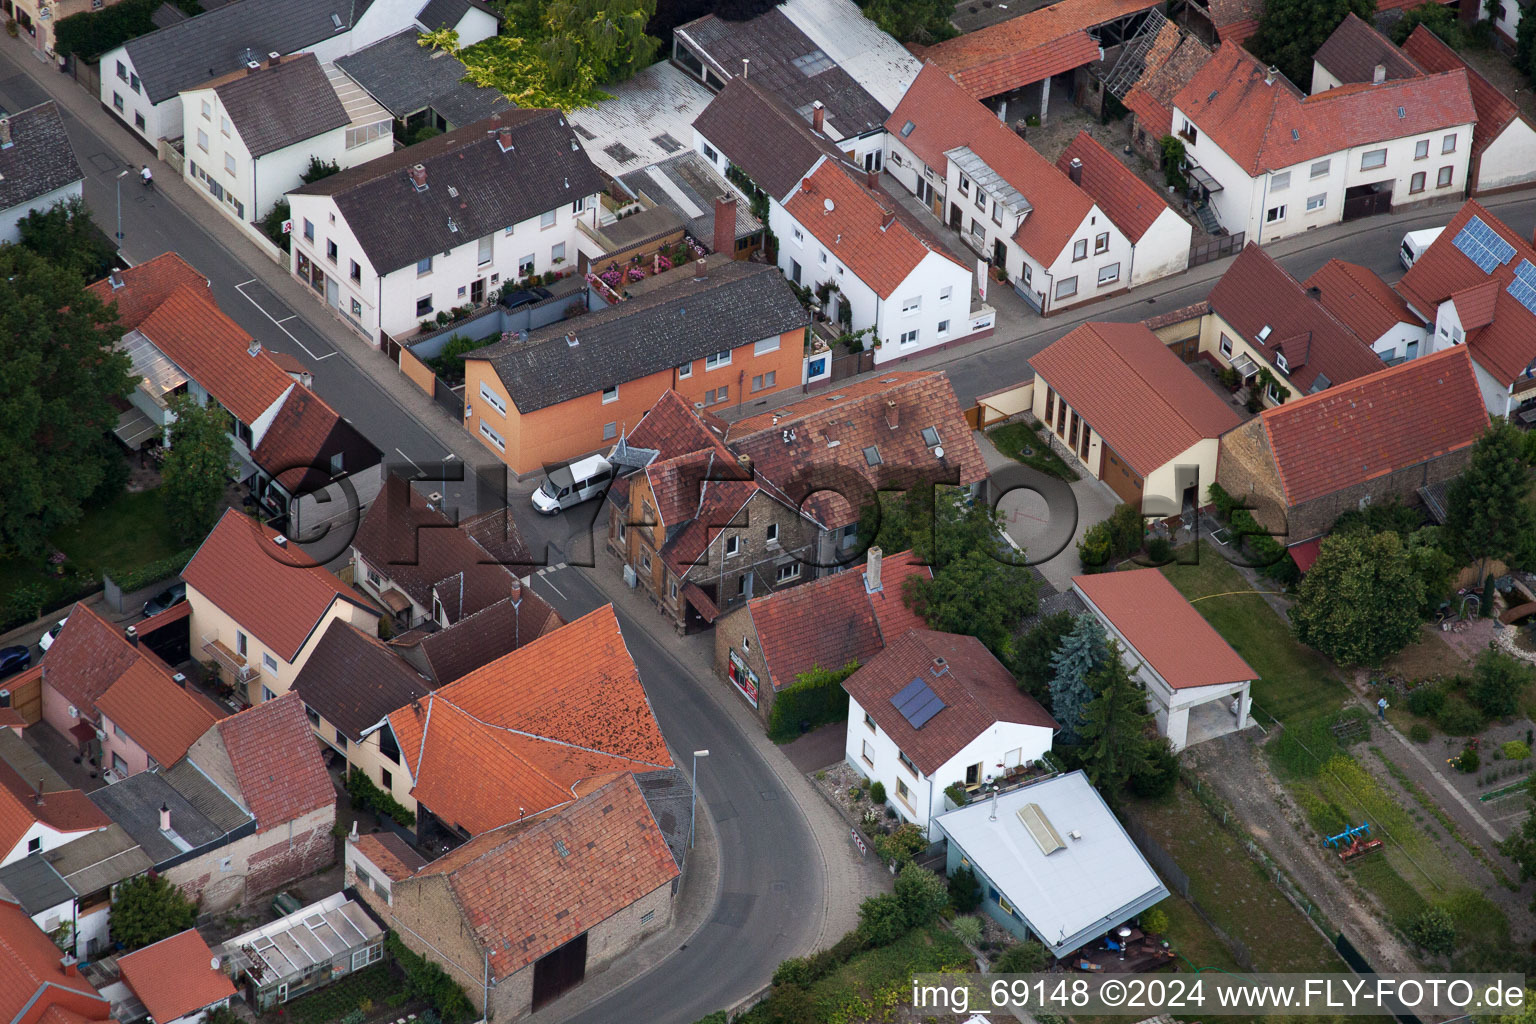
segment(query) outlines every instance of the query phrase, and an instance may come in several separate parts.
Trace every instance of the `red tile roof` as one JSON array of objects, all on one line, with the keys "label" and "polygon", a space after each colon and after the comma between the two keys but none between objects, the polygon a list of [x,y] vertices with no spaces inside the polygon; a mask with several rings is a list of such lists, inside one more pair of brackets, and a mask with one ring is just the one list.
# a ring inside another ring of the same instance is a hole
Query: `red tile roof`
[{"label": "red tile roof", "polygon": [[1358,146],[1474,123],[1476,115],[1465,72],[1461,69],[1422,77],[1343,86],[1307,97],[1281,75],[1267,85],[1265,66],[1235,43],[1225,42],[1173,99],[1177,108],[1250,176],[1282,169]]},{"label": "red tile roof", "polygon": [[113,289],[111,278],[102,279],[86,287],[105,304],[117,303],[119,328],[126,333],[135,329],[179,288],[185,286],[208,289],[208,280],[175,252],[167,252],[146,262],[119,272],[117,278],[121,285]]},{"label": "red tile roof", "polygon": [[421,855],[397,835],[391,832],[381,832],[358,836],[355,848],[392,881],[402,881],[427,863]]},{"label": "red tile roof", "polygon": [[336,792],[321,757],[319,745],[306,716],[301,698],[294,691],[241,712],[218,723],[216,727],[226,750],[245,803],[256,818],[258,833],[280,828],[303,815],[335,804]]},{"label": "red tile roof", "polygon": [[41,660],[44,684],[57,692],[83,716],[94,718],[97,700],[134,664],[153,655],[128,643],[121,628],[109,623],[87,604],[79,603],[72,607],[65,626]]},{"label": "red tile roof", "polygon": [[884,647],[885,637],[898,637],[913,629],[927,628],[925,621],[905,605],[901,589],[909,577],[931,578],[931,568],[915,564],[911,552],[902,552],[882,558],[882,590],[872,593],[867,590],[865,568],[858,567],[749,601],[749,617],[776,691],[794,682],[796,676],[817,667],[833,669],[855,659],[862,664]]},{"label": "red tile roof", "polygon": [[1471,446],[1487,427],[1489,420],[1466,346],[1456,346],[1264,411],[1262,421],[1288,504],[1295,506]]},{"label": "red tile roof", "polygon": [[1071,161],[1076,159],[1082,162],[1081,187],[1132,243],[1139,241],[1160,215],[1169,209],[1167,204],[1149,184],[1106,149],[1085,130],[1080,132],[1058,160],[1056,166],[1062,173],[1070,175]]},{"label": "red tile roof", "polygon": [[1264,8],[1264,0],[1211,0],[1209,7],[1211,19],[1222,42],[1240,43],[1254,32]]},{"label": "red tile roof", "polygon": [[1099,323],[1082,324],[1029,360],[1038,377],[1058,393],[1119,456],[1144,477],[1206,438],[1215,438],[1240,422],[1236,414],[1143,324]]},{"label": "red tile roof", "polygon": [[0,759],[0,860],[12,853],[34,824],[41,823],[61,833],[85,833],[108,827],[112,824],[108,817],[78,789],[44,792],[40,803],[35,780],[24,780],[9,763]]},{"label": "red tile roof", "polygon": [[[600,774],[672,767],[672,761],[611,606],[603,606],[390,715],[391,724],[415,778],[414,796],[436,815],[477,834],[570,800],[575,784]],[[465,764],[477,765],[476,772],[465,773]]]},{"label": "red tile roof", "polygon": [[1175,689],[1250,681],[1258,677],[1256,673],[1157,568],[1142,569],[1072,577],[1075,588],[1124,638],[1161,678]]},{"label": "red tile roof", "polygon": [[1100,48],[1088,30],[1157,6],[1156,0],[1065,0],[926,48],[922,55],[952,74],[973,98],[980,99],[999,95],[1100,60]]},{"label": "red tile roof", "polygon": [[1318,301],[1361,340],[1370,345],[1402,323],[1419,325],[1420,321],[1409,309],[1406,302],[1373,271],[1365,267],[1333,258],[1304,282],[1308,290],[1319,289]]},{"label": "red tile roof", "polygon": [[157,348],[242,422],[252,424],[296,385],[291,378],[261,352],[250,354],[251,337],[221,311],[205,285],[180,285],[141,322],[137,329]]},{"label": "red tile roof", "polygon": [[1501,290],[1500,282],[1492,278],[1457,291],[1450,296],[1450,301],[1454,303],[1458,318],[1464,331],[1470,332],[1488,325],[1494,320],[1497,300]]},{"label": "red tile roof", "polygon": [[511,825],[479,836],[422,869],[417,876],[444,875],[477,943],[488,952],[492,977],[501,981],[674,879],[680,873],[634,777],[626,772],[578,799],[558,813],[530,823]]},{"label": "red tile roof", "polygon": [[195,929],[189,929],[120,957],[117,962],[123,979],[143,1004],[153,1022],[165,1024],[231,998],[237,993],[229,978],[212,966],[212,951]]},{"label": "red tile roof", "polygon": [[[1057,724],[1039,703],[1021,691],[1008,671],[976,638],[915,628],[897,638],[888,639],[886,647],[844,681],[844,689],[926,776],[937,771],[964,748],[998,722],[1020,723],[1056,730]],[[914,729],[890,700],[916,678],[922,678],[946,706],[919,729]]]},{"label": "red tile roof", "polygon": [[1124,105],[1136,113],[1143,127],[1155,138],[1172,133],[1172,103],[1175,96],[1211,56],[1211,52],[1202,41],[1191,35],[1181,34],[1177,43],[1163,60],[1157,62],[1154,55],[1149,55],[1146,71],[1122,99]]},{"label": "red tile roof", "polygon": [[[332,448],[334,435],[345,426],[341,416],[313,391],[298,384],[279,410],[251,457],[259,467],[275,475],[274,479],[291,493],[318,487],[332,478],[326,453]],[[317,461],[325,468],[316,468]]]},{"label": "red tile roof", "polygon": [[0,897],[0,1019],[28,1024],[48,1012],[42,1008],[56,1007],[94,1021],[110,1021],[110,1004],[77,972],[71,975],[61,964],[62,952],[17,903]]},{"label": "red tile roof", "polygon": [[96,708],[161,766],[172,766],[185,755],[188,748],[218,720],[204,703],[173,681],[169,671],[148,659],[140,659],[119,677],[97,702]]},{"label": "red tile roof", "polygon": [[292,542],[280,547],[275,540],[279,534],[233,509],[226,511],[181,574],[184,581],[285,660],[293,662],[334,602],[341,599],[369,609],[363,598],[317,564]]},{"label": "red tile roof", "polygon": [[[1210,307],[1279,373],[1275,354],[1284,353],[1289,368],[1284,375],[1292,387],[1304,393],[1319,385],[1319,377],[1334,385],[1380,370],[1383,362],[1370,348],[1368,341],[1360,338],[1256,244],[1249,243],[1231,264],[1209,294]],[[1266,327],[1270,328],[1262,342],[1257,339]]]},{"label": "red tile roof", "polygon": [[[1059,257],[1093,209],[1094,201],[983,105],[970,99],[965,91],[937,65],[925,65],[886,124],[887,128],[939,173],[947,167],[946,152],[965,146],[1028,200],[1033,208],[1015,235],[1015,241],[1035,260],[1048,267]],[[900,134],[909,120],[915,126],[905,137]]]},{"label": "red tile roof", "polygon": [[[1467,201],[1436,240],[1417,260],[1395,287],[1421,317],[1433,323],[1440,303],[1492,278],[1498,285],[1491,322],[1465,336],[1474,361],[1506,386],[1524,378],[1528,367],[1536,363],[1536,316],[1506,291],[1521,261],[1536,263],[1536,250],[1526,238],[1507,226],[1474,200]],[[1510,261],[1486,275],[1454,245],[1454,238],[1473,216],[1477,216],[1516,250]],[[1474,292],[1469,298],[1482,298]]]},{"label": "red tile roof", "polygon": [[1473,132],[1472,152],[1479,155],[1517,118],[1536,128],[1519,110],[1517,105],[1468,64],[1426,26],[1418,25],[1402,45],[1403,50],[1429,72],[1465,71],[1477,117]]},{"label": "red tile roof", "polygon": [[785,211],[821,242],[849,271],[887,300],[931,253],[960,265],[942,244],[927,234],[896,200],[879,188],[871,189],[855,178],[854,173],[839,162],[825,161],[803,181],[784,205]]}]

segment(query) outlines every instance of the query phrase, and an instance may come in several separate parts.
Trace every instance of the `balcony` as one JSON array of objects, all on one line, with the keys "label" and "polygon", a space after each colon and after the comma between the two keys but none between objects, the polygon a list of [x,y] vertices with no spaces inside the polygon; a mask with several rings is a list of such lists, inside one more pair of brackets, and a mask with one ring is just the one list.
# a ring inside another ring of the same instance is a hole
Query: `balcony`
[{"label": "balcony", "polygon": [[246,659],[232,651],[218,639],[209,639],[205,637],[201,649],[219,668],[222,675],[232,682],[244,686],[257,677],[257,671],[248,665]]}]

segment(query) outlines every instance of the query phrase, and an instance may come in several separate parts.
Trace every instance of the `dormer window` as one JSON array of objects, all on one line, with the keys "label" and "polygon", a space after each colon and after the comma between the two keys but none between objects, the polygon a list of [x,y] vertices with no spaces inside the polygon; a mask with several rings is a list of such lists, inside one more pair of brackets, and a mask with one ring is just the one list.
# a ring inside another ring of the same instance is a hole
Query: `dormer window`
[{"label": "dormer window", "polygon": [[1276,352],[1276,365],[1279,370],[1284,373],[1289,373],[1289,368],[1288,363],[1283,353]]}]

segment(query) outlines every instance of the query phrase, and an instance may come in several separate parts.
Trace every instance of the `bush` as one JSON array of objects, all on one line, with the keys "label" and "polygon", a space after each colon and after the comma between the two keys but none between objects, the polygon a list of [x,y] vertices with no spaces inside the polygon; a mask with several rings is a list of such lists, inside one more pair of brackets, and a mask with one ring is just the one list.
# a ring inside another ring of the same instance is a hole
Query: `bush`
[{"label": "bush", "polygon": [[1173,791],[1178,779],[1178,759],[1166,739],[1160,739],[1151,745],[1148,753],[1147,762],[1143,768],[1132,774],[1129,783],[1129,788],[1134,796],[1150,799],[1159,799],[1169,796]]},{"label": "bush", "polygon": [[774,972],[772,982],[773,986],[790,985],[808,985],[811,981],[809,967],[806,959],[797,957],[784,960]]},{"label": "bush", "polygon": [[1155,907],[1143,913],[1140,918],[1141,927],[1144,932],[1156,935],[1161,935],[1167,932],[1170,926],[1170,922],[1167,912],[1160,908]]},{"label": "bush", "polygon": [[889,835],[876,836],[873,840],[876,851],[883,861],[896,864],[899,869],[903,867],[928,846],[928,841],[918,826],[913,823],[907,822],[900,825]]},{"label": "bush", "polygon": [[403,827],[414,827],[415,815],[401,804],[390,794],[380,788],[364,773],[354,768],[349,771],[346,780],[346,788],[354,807],[365,809],[390,818]]},{"label": "bush", "polygon": [[1446,702],[1445,688],[1438,684],[1422,684],[1411,690],[1408,696],[1408,708],[1413,714],[1432,719],[1440,714]]},{"label": "bush", "polygon": [[94,62],[104,53],[136,37],[155,30],[152,17],[161,0],[122,0],[99,11],[85,11],[59,20],[55,27],[55,52],[61,57],[73,54],[88,62]]},{"label": "bush", "polygon": [[796,738],[805,730],[848,719],[848,696],[841,683],[859,667],[857,661],[851,661],[839,669],[826,669],[819,666],[796,676],[794,681],[779,693],[773,704],[768,725],[768,736],[774,743],[786,743]]},{"label": "bush", "polygon": [[463,382],[465,374],[465,355],[500,339],[498,335],[491,335],[481,339],[474,339],[455,333],[448,338],[440,355],[425,361],[436,375],[455,385]]},{"label": "bush", "polygon": [[1172,543],[1166,538],[1159,535],[1150,539],[1146,544],[1147,557],[1150,562],[1156,565],[1162,565],[1172,561]]},{"label": "bush", "polygon": [[1523,741],[1517,740],[1511,740],[1503,743],[1500,748],[1500,752],[1505,760],[1518,761],[1528,759],[1531,755],[1530,746]]},{"label": "bush", "polygon": [[1047,964],[1049,957],[1044,946],[1034,940],[1012,944],[993,961],[993,973],[1005,974],[1034,973],[1041,971]]},{"label": "bush", "polygon": [[1469,736],[1481,732],[1486,723],[1482,715],[1473,707],[1458,696],[1446,700],[1440,712],[1435,719],[1436,723],[1443,732],[1455,736]]},{"label": "bush", "polygon": [[969,794],[961,782],[956,782],[948,785],[944,791],[947,797],[958,807],[966,806],[969,802]]},{"label": "bush", "polygon": [[858,929],[863,940],[873,946],[889,945],[906,933],[905,915],[899,898],[893,893],[867,898],[861,905],[859,910],[860,922]]},{"label": "bush", "polygon": [[966,867],[962,867],[949,877],[948,886],[950,906],[959,914],[968,914],[979,907],[981,899],[981,888],[973,869]]},{"label": "bush", "polygon": [[915,928],[931,923],[948,903],[949,897],[946,879],[910,861],[901,870],[895,883],[895,894],[899,902],[908,928]]},{"label": "bush", "polygon": [[1429,728],[1426,724],[1420,722],[1412,725],[1409,730],[1409,738],[1416,743],[1427,743],[1431,738],[1431,732]]},{"label": "bush", "polygon": [[729,1020],[727,1013],[723,1010],[718,1010],[698,1020],[695,1024],[728,1024]]},{"label": "bush", "polygon": [[1447,911],[1435,906],[1430,906],[1414,917],[1407,927],[1408,936],[1415,944],[1431,953],[1439,955],[1449,955],[1455,947],[1455,930],[1453,921]]},{"label": "bush", "polygon": [[190,547],[171,555],[130,569],[120,570],[107,569],[107,573],[125,594],[178,575],[190,560],[197,548]]},{"label": "bush", "polygon": [[290,235],[283,231],[283,223],[291,218],[291,209],[289,201],[285,198],[276,201],[260,222],[263,233],[276,245],[286,252],[290,251]]},{"label": "bush", "polygon": [[877,805],[884,806],[887,801],[887,795],[883,782],[877,780],[872,782],[869,787],[869,792],[871,800]]},{"label": "bush", "polygon": [[1536,673],[1525,663],[1502,651],[1486,650],[1478,656],[1474,668],[1472,685],[1467,693],[1471,703],[1489,718],[1503,718],[1516,714],[1519,697]]},{"label": "bush", "polygon": [[1480,755],[1477,750],[1469,745],[1462,752],[1456,760],[1456,766],[1459,771],[1465,774],[1474,774],[1480,767]]},{"label": "bush", "polygon": [[1086,531],[1083,540],[1079,545],[1079,557],[1084,568],[1090,571],[1102,571],[1142,548],[1144,540],[1145,522],[1139,510],[1128,504],[1121,504],[1115,508],[1108,519],[1095,524]]},{"label": "bush", "polygon": [[959,938],[969,946],[978,947],[983,933],[983,923],[978,917],[971,915],[957,917],[951,924],[952,929]]},{"label": "bush", "polygon": [[444,1024],[459,1024],[476,1019],[474,1008],[462,990],[441,967],[409,950],[392,931],[385,936],[386,949],[399,965],[405,977],[407,986],[413,995],[430,1003]]}]

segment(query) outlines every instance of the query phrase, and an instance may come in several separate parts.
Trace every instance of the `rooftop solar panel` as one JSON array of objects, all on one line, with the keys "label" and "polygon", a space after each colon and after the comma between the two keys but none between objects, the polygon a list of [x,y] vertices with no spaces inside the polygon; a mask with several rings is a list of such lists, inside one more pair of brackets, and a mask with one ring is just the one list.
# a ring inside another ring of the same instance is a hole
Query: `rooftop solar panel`
[{"label": "rooftop solar panel", "polygon": [[1485,273],[1491,273],[1495,267],[1506,263],[1514,256],[1515,248],[1477,216],[1472,216],[1453,240],[1453,244]]},{"label": "rooftop solar panel", "polygon": [[915,678],[891,699],[891,703],[903,716],[914,729],[919,729],[946,706],[941,698],[933,692],[926,682],[920,678]]}]

